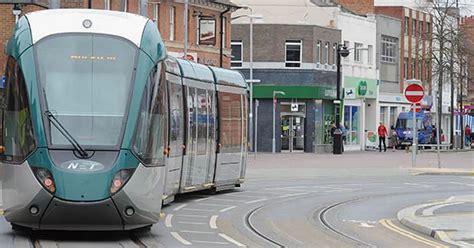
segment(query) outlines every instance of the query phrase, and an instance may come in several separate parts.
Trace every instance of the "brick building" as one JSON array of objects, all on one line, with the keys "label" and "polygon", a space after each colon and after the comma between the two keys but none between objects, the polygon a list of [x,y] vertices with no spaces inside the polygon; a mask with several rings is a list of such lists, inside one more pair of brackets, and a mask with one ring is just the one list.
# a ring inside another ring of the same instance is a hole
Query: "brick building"
[{"label": "brick building", "polygon": [[407,79],[421,79],[428,95],[432,90],[432,28],[433,18],[429,13],[422,11],[415,5],[411,6],[405,5],[403,1],[364,0],[335,0],[338,4],[358,14],[365,15],[369,13],[376,14],[381,14],[399,19],[401,22],[400,45],[400,92],[403,92],[405,86],[403,82]]},{"label": "brick building", "polygon": [[[469,16],[471,17],[466,17],[461,19],[461,29],[463,30],[465,46],[467,49],[466,56],[468,57],[467,60],[469,62],[467,76],[468,74],[467,81],[467,94],[467,98],[464,104],[466,105],[470,105],[474,106],[474,16]],[[462,94],[466,94],[465,90]]]},{"label": "brick building", "polygon": [[[171,55],[182,56],[184,44],[184,6],[183,1],[175,0],[16,0],[0,0],[0,45],[2,49],[0,53],[0,77],[4,74],[6,59],[3,49],[13,29],[15,21],[15,16],[13,12],[14,7],[21,10],[20,16],[33,11],[51,8],[88,8],[90,2],[91,8],[121,11],[126,11],[132,13],[145,15],[156,23],[168,50]],[[230,16],[238,7],[228,0],[189,0],[188,21],[188,58],[199,63],[230,68],[230,44]],[[11,2],[22,3],[15,5]],[[221,33],[223,38],[221,41]]]}]

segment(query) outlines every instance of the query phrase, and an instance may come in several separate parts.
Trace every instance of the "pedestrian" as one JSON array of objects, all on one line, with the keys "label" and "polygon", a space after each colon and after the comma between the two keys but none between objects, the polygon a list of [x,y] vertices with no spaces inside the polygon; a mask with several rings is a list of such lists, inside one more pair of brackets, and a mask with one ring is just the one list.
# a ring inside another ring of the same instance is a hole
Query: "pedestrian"
[{"label": "pedestrian", "polygon": [[471,145],[471,129],[469,125],[466,125],[464,132],[465,134],[465,145],[468,147],[472,146]]},{"label": "pedestrian", "polygon": [[437,133],[436,126],[434,125],[432,125],[432,144],[437,144]]},{"label": "pedestrian", "polygon": [[347,136],[347,130],[342,122],[341,124],[340,122],[340,127],[342,134],[343,142],[346,142]]},{"label": "pedestrian", "polygon": [[394,153],[398,145],[398,135],[393,125],[391,127],[391,137],[390,141],[392,148],[392,150]]},{"label": "pedestrian", "polygon": [[330,136],[333,137],[334,137],[334,133],[336,129],[336,126],[333,121],[332,123],[331,121],[330,126]]},{"label": "pedestrian", "polygon": [[381,121],[378,128],[379,144],[379,152],[383,151],[382,150],[382,142],[384,147],[384,152],[386,152],[386,138],[388,135],[386,127],[384,126],[382,122]]}]

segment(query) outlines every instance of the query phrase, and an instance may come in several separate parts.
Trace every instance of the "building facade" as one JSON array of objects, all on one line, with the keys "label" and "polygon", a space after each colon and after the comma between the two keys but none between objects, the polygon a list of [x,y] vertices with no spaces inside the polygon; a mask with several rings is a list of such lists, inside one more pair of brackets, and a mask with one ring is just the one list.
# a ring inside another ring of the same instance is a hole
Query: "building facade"
[{"label": "building facade", "polygon": [[380,115],[380,122],[384,123],[387,127],[395,126],[399,113],[404,112],[410,109],[410,103],[406,100],[404,96],[400,91],[401,86],[400,75],[401,68],[400,67],[400,55],[401,19],[391,17],[384,15],[378,14],[376,15],[377,25],[377,52],[376,59],[377,67],[380,76],[379,80],[380,86],[379,95]]},{"label": "building facade", "polygon": [[[16,8],[20,10],[20,16],[32,11],[53,8],[89,8],[89,2],[91,8],[118,11],[124,11],[145,16],[149,18],[155,22],[161,34],[170,55],[181,57],[184,53],[184,6],[183,1],[175,0],[55,0],[18,0],[19,4],[14,4],[16,0],[0,0],[0,44],[3,48],[13,29],[15,22],[15,15],[12,10]],[[228,0],[213,0],[207,1],[189,0],[188,19],[188,59],[199,63],[228,68],[230,67],[230,36],[231,32],[230,17],[232,12],[239,8]],[[2,49],[0,56],[0,76],[4,74],[6,59]]]},{"label": "building facade", "polygon": [[379,77],[376,64],[376,20],[374,15],[362,16],[345,11],[340,11],[337,16],[337,27],[342,30],[342,40],[344,45],[349,49],[350,53],[347,57],[342,59],[342,85],[344,89],[342,116],[342,123],[347,130],[346,145],[346,150],[363,150],[368,146],[373,146],[372,141],[367,138],[370,133],[376,132],[378,117]]},{"label": "building facade", "polygon": [[[253,87],[254,103],[254,117],[257,124],[257,151],[272,152],[273,124],[275,129],[276,151],[292,151],[321,152],[326,148],[331,147],[330,124],[334,121],[335,111],[333,101],[336,95],[335,47],[341,39],[341,32],[336,29],[313,25],[279,24],[254,24],[253,49],[254,53],[252,66],[253,70],[253,78],[262,81]],[[233,24],[232,31],[232,68],[240,70],[248,79],[250,67],[249,59],[250,49],[249,24]],[[273,109],[275,109],[275,122],[273,123]],[[273,98],[276,91],[275,104]]]}]

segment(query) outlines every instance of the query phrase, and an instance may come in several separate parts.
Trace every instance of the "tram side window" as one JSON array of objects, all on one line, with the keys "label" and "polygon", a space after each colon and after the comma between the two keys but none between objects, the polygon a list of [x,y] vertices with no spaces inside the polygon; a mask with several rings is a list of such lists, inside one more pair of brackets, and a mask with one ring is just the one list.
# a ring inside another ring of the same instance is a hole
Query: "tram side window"
[{"label": "tram side window", "polygon": [[31,117],[28,102],[28,95],[25,80],[21,69],[14,59],[10,57],[7,62],[6,79],[6,100],[5,107],[3,111],[2,139],[5,150],[1,159],[3,161],[13,163],[22,163],[26,158],[35,148],[35,141]]},{"label": "tram side window", "polygon": [[168,124],[167,120],[168,116],[167,111],[167,84],[165,80],[165,76],[162,70],[161,63],[155,72],[151,74],[147,84],[144,90],[142,101],[141,110],[139,114],[139,121],[133,149],[134,151],[146,166],[165,166],[165,149],[167,149]]},{"label": "tram side window", "polygon": [[248,122],[247,118],[248,114],[248,106],[247,101],[245,95],[241,95],[241,99],[243,106],[242,120],[243,120],[242,126],[243,128],[242,133],[243,137],[242,142],[244,149],[247,145],[247,139],[248,141],[247,134],[247,130]]},{"label": "tram side window", "polygon": [[170,115],[171,118],[170,123],[171,124],[170,143],[171,152],[173,155],[182,156],[183,134],[184,121],[183,116],[183,98],[182,100],[183,95],[182,86],[178,84],[169,81],[170,99],[170,110],[171,112]]},{"label": "tram side window", "polygon": [[197,149],[197,153],[198,155],[202,155],[206,154],[207,146],[208,132],[207,134],[208,121],[207,104],[208,106],[207,98],[207,94],[206,90],[202,89],[197,89],[197,95],[198,107],[197,105],[198,116],[197,121],[198,125],[197,126],[198,130]]},{"label": "tram side window", "polygon": [[219,104],[220,126],[220,135],[221,153],[229,153],[240,152],[241,147],[242,143],[242,108],[241,98],[239,94],[235,94],[223,92],[219,92]]}]

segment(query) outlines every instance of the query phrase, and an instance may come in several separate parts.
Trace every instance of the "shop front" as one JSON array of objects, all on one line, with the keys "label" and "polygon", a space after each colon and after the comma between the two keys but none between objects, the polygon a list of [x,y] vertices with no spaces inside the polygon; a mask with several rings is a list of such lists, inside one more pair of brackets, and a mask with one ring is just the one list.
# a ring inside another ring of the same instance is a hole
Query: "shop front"
[{"label": "shop front", "polygon": [[[335,113],[333,101],[336,95],[335,88],[316,86],[296,86],[254,85],[254,92],[255,120],[257,123],[257,150],[261,152],[272,152],[272,140],[275,136],[276,152],[322,152],[330,150],[332,140],[330,137],[330,126],[334,119]],[[275,127],[275,134],[273,134],[273,124]]]},{"label": "shop front", "polygon": [[378,89],[377,80],[371,79],[345,76],[344,81],[344,106],[342,116],[344,117],[342,124],[346,130],[345,146],[345,150],[364,150],[367,145],[373,146],[373,140],[369,139],[376,130],[378,121],[378,111],[377,107]]}]

